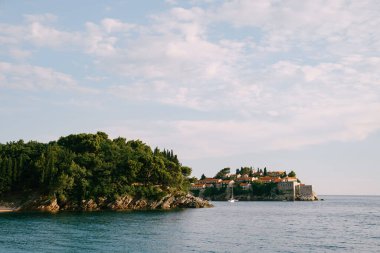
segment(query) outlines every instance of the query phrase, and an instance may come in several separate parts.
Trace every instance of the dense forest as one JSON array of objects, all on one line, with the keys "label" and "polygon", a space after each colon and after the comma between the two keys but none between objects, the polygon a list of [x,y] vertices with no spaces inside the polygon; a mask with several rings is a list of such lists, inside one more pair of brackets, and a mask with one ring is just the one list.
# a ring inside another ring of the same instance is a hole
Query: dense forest
[{"label": "dense forest", "polygon": [[31,141],[26,143],[22,140],[5,144],[0,144],[0,196],[5,194],[37,191],[43,194],[57,197],[59,202],[72,201],[80,201],[86,199],[104,197],[111,199],[126,194],[151,198],[158,198],[168,191],[178,190],[187,191],[190,185],[189,178],[192,170],[188,167],[182,166],[177,157],[172,151],[152,149],[140,140],[127,140],[123,138],[110,139],[106,133],[100,132],[94,134],[82,134],[70,135],[48,143],[42,143]]}]

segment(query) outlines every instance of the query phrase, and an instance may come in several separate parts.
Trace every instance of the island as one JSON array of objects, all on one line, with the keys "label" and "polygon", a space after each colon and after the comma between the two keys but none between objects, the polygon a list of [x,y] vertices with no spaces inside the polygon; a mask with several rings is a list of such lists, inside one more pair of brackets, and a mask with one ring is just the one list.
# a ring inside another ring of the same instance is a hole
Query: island
[{"label": "island", "polygon": [[248,167],[242,167],[236,170],[235,174],[230,173],[230,168],[225,168],[221,170],[212,178],[208,178],[203,174],[200,179],[193,182],[190,189],[194,196],[202,197],[208,200],[219,201],[225,201],[232,198],[242,201],[253,201],[257,200],[274,201],[313,201],[319,199],[313,190],[312,185],[303,184],[296,176],[296,174],[293,170],[288,173],[285,171],[269,171],[265,166],[264,169]]},{"label": "island", "polygon": [[232,174],[230,168],[221,169],[214,177],[207,177],[203,174],[200,179],[191,176],[192,168],[182,165],[173,150],[162,150],[151,147],[139,140],[127,140],[121,137],[110,139],[106,133],[101,132],[94,134],[72,134],[47,143],[32,141],[26,143],[22,140],[0,144],[0,212],[25,211],[45,211],[49,212],[66,211],[131,210],[141,210],[213,207],[208,201],[225,201],[233,198],[242,201],[253,201],[257,200],[270,201],[313,201],[318,199],[311,185],[303,184],[293,170],[289,172],[278,170],[271,171],[264,168],[241,167]]},{"label": "island", "polygon": [[191,168],[182,165],[172,150],[153,149],[139,140],[127,140],[121,137],[111,140],[105,132],[98,132],[94,134],[72,134],[47,143],[42,143],[35,141],[25,142],[21,140],[0,145],[0,212],[13,211],[45,211],[50,212],[65,211],[128,210],[141,210],[206,207],[212,206],[209,202],[189,193],[191,182]]}]

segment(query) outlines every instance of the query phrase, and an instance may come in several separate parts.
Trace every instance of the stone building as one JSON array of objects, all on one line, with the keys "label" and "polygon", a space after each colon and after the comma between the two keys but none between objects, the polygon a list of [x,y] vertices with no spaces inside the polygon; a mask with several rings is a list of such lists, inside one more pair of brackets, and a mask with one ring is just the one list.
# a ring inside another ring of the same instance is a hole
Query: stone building
[{"label": "stone building", "polygon": [[286,200],[293,200],[293,202],[296,198],[296,187],[300,184],[295,181],[289,181],[285,182],[279,182],[277,185],[278,190],[281,192]]}]

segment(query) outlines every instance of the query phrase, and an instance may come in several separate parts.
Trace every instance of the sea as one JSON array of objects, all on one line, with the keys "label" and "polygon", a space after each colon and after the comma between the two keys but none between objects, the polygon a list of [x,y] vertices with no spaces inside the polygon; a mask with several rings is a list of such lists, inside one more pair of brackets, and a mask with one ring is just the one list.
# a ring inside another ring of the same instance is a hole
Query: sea
[{"label": "sea", "polygon": [[0,213],[0,252],[157,252],[380,252],[380,196],[319,196],[325,201],[307,202],[213,202],[215,208],[173,210],[169,211],[87,212],[63,212],[55,214],[41,213]]}]

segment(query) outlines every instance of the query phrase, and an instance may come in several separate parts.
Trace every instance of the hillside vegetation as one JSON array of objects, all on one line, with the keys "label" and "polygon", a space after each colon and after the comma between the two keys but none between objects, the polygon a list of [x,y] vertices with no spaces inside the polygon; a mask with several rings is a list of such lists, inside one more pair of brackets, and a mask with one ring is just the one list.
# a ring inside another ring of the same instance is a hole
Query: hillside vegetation
[{"label": "hillside vegetation", "polygon": [[159,199],[169,192],[180,191],[187,192],[190,184],[188,177],[191,173],[191,169],[181,165],[176,155],[171,151],[152,149],[140,140],[127,140],[123,138],[110,139],[106,133],[99,132],[95,134],[73,134],[48,143],[42,143],[31,141],[26,143],[22,140],[5,144],[0,144],[0,197],[14,193],[26,193],[35,192],[56,198],[59,204],[69,201],[79,203],[83,200],[100,198],[115,199],[126,194],[149,199]]}]

